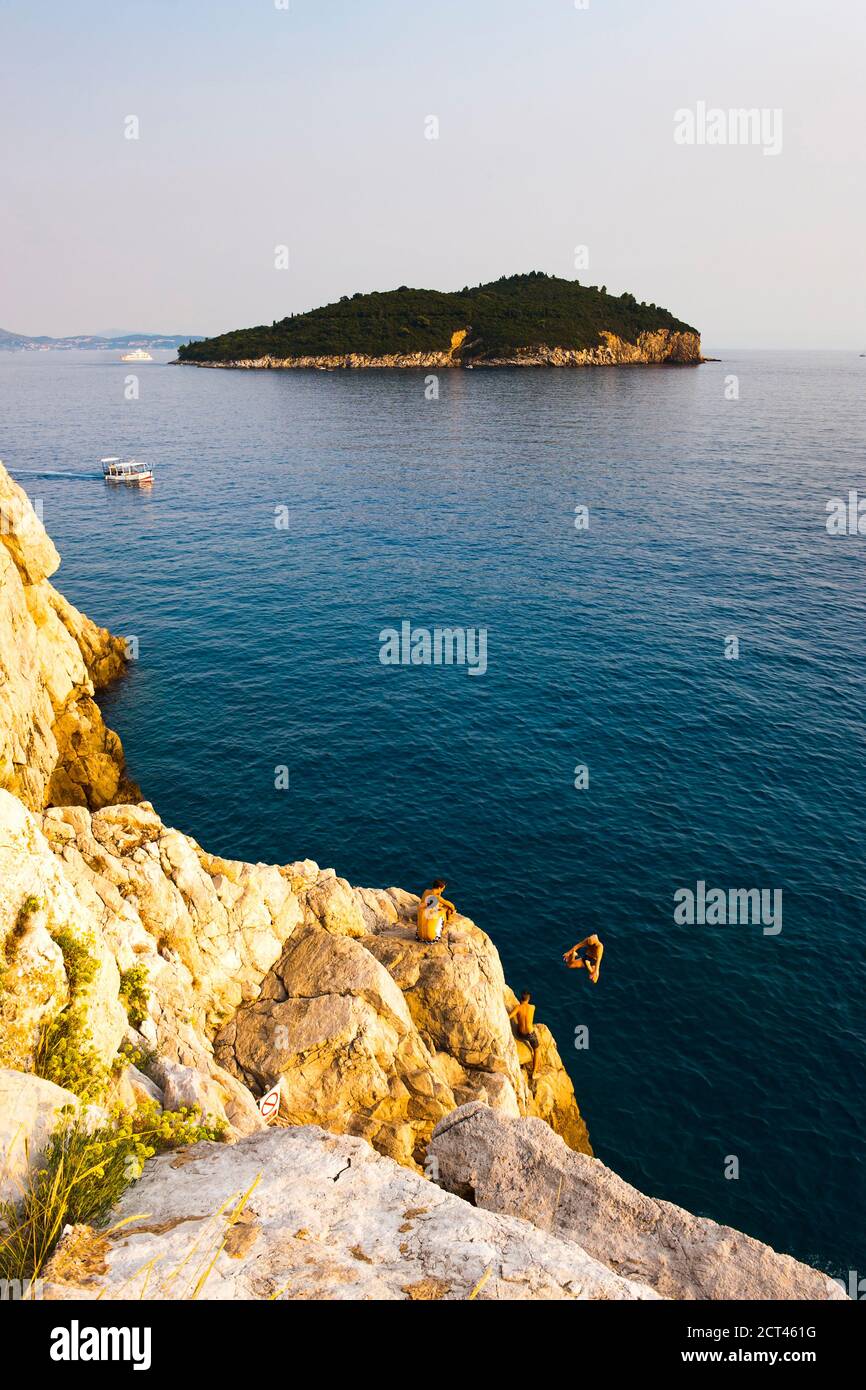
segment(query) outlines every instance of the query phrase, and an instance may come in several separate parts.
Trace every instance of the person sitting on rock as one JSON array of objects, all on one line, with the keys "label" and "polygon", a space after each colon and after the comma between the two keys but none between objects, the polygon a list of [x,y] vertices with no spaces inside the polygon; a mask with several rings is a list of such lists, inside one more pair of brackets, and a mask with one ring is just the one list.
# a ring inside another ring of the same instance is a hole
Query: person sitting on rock
[{"label": "person sitting on rock", "polygon": [[439,940],[450,919],[456,912],[455,906],[442,896],[447,885],[444,879],[437,879],[421,896],[418,906],[416,936],[419,941],[435,942]]},{"label": "person sitting on rock", "polygon": [[601,962],[604,951],[604,947],[597,934],[592,934],[563,954],[563,959],[568,968],[573,969],[585,968],[593,985],[598,982]]},{"label": "person sitting on rock", "polygon": [[443,894],[447,886],[446,880],[440,878],[434,881],[429,892],[435,893],[438,897],[441,905],[445,912],[446,924],[449,922],[451,917],[457,914],[456,906],[448,900],[444,898]]},{"label": "person sitting on rock", "polygon": [[535,1007],[531,1002],[531,996],[529,992],[524,992],[520,1001],[509,1014],[509,1019],[515,1026],[518,1038],[529,1046],[532,1052],[531,1078],[535,1077],[539,1060],[539,1040],[538,1035],[533,1026],[534,1022]]}]

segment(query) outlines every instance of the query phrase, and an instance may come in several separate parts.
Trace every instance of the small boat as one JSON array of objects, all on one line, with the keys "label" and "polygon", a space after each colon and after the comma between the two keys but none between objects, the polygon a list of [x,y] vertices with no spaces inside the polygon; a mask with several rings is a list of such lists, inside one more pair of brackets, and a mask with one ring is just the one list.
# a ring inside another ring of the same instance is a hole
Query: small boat
[{"label": "small boat", "polygon": [[141,461],[133,460],[124,461],[116,457],[106,457],[101,460],[103,474],[105,482],[124,483],[136,486],[145,486],[153,483],[153,472],[149,465]]},{"label": "small boat", "polygon": [[152,355],[142,349],[136,349],[125,354],[120,358],[124,362],[148,362],[153,361]]}]

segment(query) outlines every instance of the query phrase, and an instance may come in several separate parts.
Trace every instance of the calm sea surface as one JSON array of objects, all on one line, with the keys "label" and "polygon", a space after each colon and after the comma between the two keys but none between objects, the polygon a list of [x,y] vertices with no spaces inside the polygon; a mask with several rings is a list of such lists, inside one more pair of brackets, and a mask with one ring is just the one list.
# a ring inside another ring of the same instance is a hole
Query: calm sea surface
[{"label": "calm sea surface", "polygon": [[[599,1156],[642,1189],[741,1228],[834,1273],[866,1272],[866,1129],[864,1064],[866,537],[827,535],[825,502],[866,483],[863,447],[865,364],[856,354],[722,353],[724,361],[697,368],[441,373],[439,401],[425,400],[424,373],[246,373],[123,363],[102,353],[0,354],[0,457],[36,500],[63,557],[58,586],[94,619],[139,642],[139,661],[103,702],[107,721],[121,733],[132,772],[163,816],[216,853],[266,862],[309,857],[362,885],[417,888],[444,874],[458,904],[494,937],[513,987],[530,989],[559,1042]],[[380,664],[379,631],[402,623],[487,628],[488,672]],[[757,925],[675,926],[674,892],[701,880],[718,887],[782,889],[783,932],[771,937]],[[141,455],[158,473],[152,493],[106,487],[98,472],[102,454]],[[607,945],[599,986],[560,966],[561,951],[594,930]],[[589,532],[574,530],[576,505],[590,506]],[[576,764],[589,766],[589,789],[574,789]],[[140,399],[123,398],[128,374],[139,376]],[[739,376],[740,400],[725,400],[727,375]],[[740,660],[724,659],[727,637],[739,637]],[[289,768],[289,790],[274,789],[277,767]],[[573,1046],[580,1025],[589,1028],[588,1051]]]}]

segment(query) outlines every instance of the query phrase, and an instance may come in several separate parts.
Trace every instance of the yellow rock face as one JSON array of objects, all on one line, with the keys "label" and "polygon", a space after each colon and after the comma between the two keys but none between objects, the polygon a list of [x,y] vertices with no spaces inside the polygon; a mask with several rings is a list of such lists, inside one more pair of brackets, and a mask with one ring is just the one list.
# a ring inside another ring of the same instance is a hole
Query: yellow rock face
[{"label": "yellow rock face", "polygon": [[0,723],[0,786],[16,794],[31,810],[54,804],[74,804],[97,808],[115,800],[136,799],[140,793],[126,778],[121,740],[105,726],[93,696],[96,689],[118,676],[125,669],[125,644],[73,608],[48,582],[61,561],[26,495],[0,464],[0,690],[3,696]]}]

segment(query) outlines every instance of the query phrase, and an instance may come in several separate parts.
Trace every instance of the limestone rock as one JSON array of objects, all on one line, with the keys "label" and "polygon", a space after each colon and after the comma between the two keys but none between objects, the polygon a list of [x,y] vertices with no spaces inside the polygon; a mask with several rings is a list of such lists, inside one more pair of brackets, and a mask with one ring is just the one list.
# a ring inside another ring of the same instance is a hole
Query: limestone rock
[{"label": "limestone rock", "polygon": [[67,1090],[32,1074],[0,1068],[0,1201],[19,1202],[29,1186],[31,1174],[41,1166],[45,1149],[54,1130],[61,1121],[64,1114],[77,1111],[79,1104],[77,1097]]},{"label": "limestone rock", "polygon": [[508,366],[543,366],[563,368],[615,365],[697,365],[703,361],[700,337],[694,333],[660,329],[640,333],[634,343],[622,339],[610,332],[602,331],[600,345],[594,348],[577,349],[543,345],[519,349],[512,358],[490,358],[479,364],[487,367]]},{"label": "limestone rock", "polygon": [[[77,1228],[66,1235],[44,1273],[46,1299],[185,1299],[384,1300],[484,1300],[569,1299],[586,1300],[651,1299],[658,1296],[641,1284],[620,1277],[580,1249],[521,1220],[476,1209],[374,1151],[360,1139],[330,1135],[315,1127],[269,1130],[231,1146],[204,1144],[150,1161],[141,1180],[110,1214],[110,1228],[132,1215],[138,1219],[106,1236]],[[99,1258],[84,1258],[90,1248]]]},{"label": "limestone rock", "polygon": [[539,1119],[510,1119],[479,1104],[463,1106],[439,1125],[429,1145],[441,1185],[484,1209],[523,1218],[588,1252],[620,1275],[648,1286],[667,1299],[838,1299],[846,1296],[833,1279],[731,1228],[694,1216],[675,1205],[643,1195],[594,1158],[572,1150]]},{"label": "limestone rock", "polygon": [[95,688],[99,690],[124,674],[127,660],[125,644],[122,639],[114,637],[70,604],[62,594],[52,587],[46,591],[48,601],[59,619],[80,650],[88,674]]},{"label": "limestone rock", "polygon": [[465,364],[481,368],[525,366],[579,367],[612,365],[663,364],[697,364],[703,361],[700,337],[695,333],[660,329],[640,333],[634,343],[626,341],[609,332],[601,332],[601,342],[597,347],[580,349],[543,345],[520,347],[505,357],[484,357],[447,350],[374,355],[358,353],[282,358],[267,356],[226,361],[199,361],[183,364],[206,368],[239,369],[301,369],[314,367],[332,369],[381,369],[435,367],[440,368],[459,368]]},{"label": "limestone rock", "polygon": [[187,1061],[180,1052],[194,1046],[194,1039],[219,1025],[241,1002],[256,997],[264,975],[279,956],[283,944],[303,918],[303,910],[289,874],[274,866],[245,864],[211,857],[189,838],[164,825],[147,801],[135,806],[113,805],[92,816],[81,809],[55,808],[44,815],[43,828],[81,895],[95,911],[111,909],[107,930],[124,970],[137,963],[147,967],[153,995],[153,1020],[160,1046],[177,1051],[176,1060]]},{"label": "limestone rock", "polygon": [[347,882],[326,871],[307,890],[305,898],[305,920],[312,925],[321,925],[324,929],[337,935],[360,937],[365,935],[367,929],[361,905],[356,899],[353,891]]},{"label": "limestone rock", "polygon": [[465,917],[455,919],[439,943],[424,943],[416,941],[414,926],[402,921],[378,933],[366,942],[371,953],[382,963],[404,993],[415,1026],[431,1052],[447,1054],[459,1063],[467,1079],[480,1073],[500,1074],[509,1080],[516,1095],[523,1098],[525,1087],[514,1041],[504,1002],[506,987],[500,960],[491,940]]},{"label": "limestone rock", "polygon": [[8,474],[0,463],[0,507],[2,511],[2,527],[0,539],[23,582],[29,586],[37,586],[56,571],[60,564],[60,557],[24,491]]},{"label": "limestone rock", "polygon": [[23,906],[20,907],[14,924],[6,927],[2,947],[4,966],[0,980],[0,1064],[24,1067],[32,1067],[38,1043],[44,1027],[68,1001],[69,993],[62,951],[42,922],[29,926],[21,923]]},{"label": "limestone rock", "polygon": [[198,1112],[203,1123],[225,1125],[229,1131],[229,1137],[236,1138],[251,1134],[266,1127],[251,1094],[230,1075],[214,1064],[207,1072],[162,1058],[154,1062],[153,1071],[162,1092],[162,1106],[168,1110],[190,1109]]},{"label": "limestone rock", "polygon": [[293,1124],[327,1120],[329,1128],[365,1136],[378,1148],[408,1164],[421,1158],[423,1145],[436,1122],[455,1106],[452,1092],[437,1078],[430,1054],[416,1032],[402,993],[387,972],[361,942],[317,928],[308,928],[292,937],[254,1004],[243,1006],[215,1039],[215,1058],[260,1095],[280,1082],[282,1118]]},{"label": "limestone rock", "polygon": [[155,1104],[161,1108],[165,1108],[164,1092],[155,1082],[132,1064],[125,1067],[118,1077],[114,1089],[114,1097],[126,1110],[133,1110],[141,1106],[146,1106]]},{"label": "limestone rock", "polygon": [[478,1098],[509,1115],[540,1114],[559,1126],[569,1142],[590,1148],[567,1074],[545,1029],[539,1072],[533,1082],[523,1073],[507,1012],[508,992],[497,952],[489,938],[465,918],[456,919],[440,943],[418,943],[414,934],[415,897],[393,893],[374,895],[368,890],[362,901],[365,918],[375,929],[358,937],[313,925],[293,934],[254,1002],[242,1006],[215,1037],[215,1058],[259,1095],[280,1083],[282,1120],[289,1123],[326,1122],[331,1130],[365,1136],[378,1150],[408,1164],[423,1164],[426,1141],[443,1115],[465,1101]]},{"label": "limestone rock", "polygon": [[[14,797],[0,789],[0,945],[3,988],[0,992],[0,1058],[8,1065],[25,1069],[32,1065],[34,1051],[44,1028],[71,998],[63,947],[78,949],[90,959],[92,977],[77,999],[86,1011],[92,1046],[106,1064],[114,1058],[128,1023],[118,996],[120,980],[114,956],[101,929],[101,922],[82,902],[43,835],[36,818]],[[26,912],[29,903],[39,904],[35,914]]]},{"label": "limestone rock", "polygon": [[56,551],[25,494],[0,464],[0,698],[0,788],[9,789],[34,810],[58,801],[97,807],[115,799],[134,798],[139,794],[127,777],[119,738],[106,727],[93,698],[95,690],[120,674],[125,665],[125,644],[76,611],[48,582],[60,561]]},{"label": "limestone rock", "polygon": [[398,920],[384,923],[364,944],[387,968],[404,992],[414,1023],[426,1044],[435,1055],[438,1074],[453,1090],[459,1105],[475,1098],[510,1115],[529,1114],[545,1119],[574,1148],[591,1153],[588,1132],[575,1099],[573,1087],[548,1028],[538,1024],[539,1060],[535,1078],[530,1076],[532,1052],[517,1040],[507,1015],[518,1001],[504,980],[500,959],[491,939],[468,919],[457,916],[439,943],[418,943],[413,922],[418,899],[404,894],[398,901]]},{"label": "limestone rock", "polygon": [[[50,907],[51,931],[31,931],[32,951],[17,988],[3,993],[2,1009],[19,1046],[5,1061],[27,1067],[42,1027],[65,1003],[66,979],[57,940],[71,933],[99,963],[87,997],[87,1022],[103,1060],[111,1062],[123,1037],[142,1053],[152,1052],[165,1072],[153,1070],[169,1109],[186,1104],[227,1123],[230,1138],[253,1131],[261,1124],[254,1098],[280,1081],[283,1123],[318,1122],[368,1139],[381,1151],[411,1166],[423,1164],[425,1143],[439,1120],[460,1102],[478,1098],[508,1114],[543,1114],[573,1142],[588,1146],[569,1080],[544,1029],[540,1073],[530,1084],[507,1018],[510,996],[493,942],[467,919],[456,920],[443,943],[419,944],[413,935],[416,898],[399,890],[358,890],[307,860],[284,866],[250,865],[211,856],[190,838],[164,825],[150,804],[59,807],[31,816],[16,799],[0,791],[0,884],[0,941],[13,929],[22,901],[36,891]],[[133,969],[145,980],[146,1013],[130,1030],[119,994],[121,975]],[[132,1100],[131,1088],[121,1082],[116,1093]]]}]

